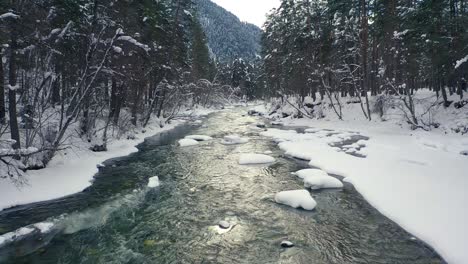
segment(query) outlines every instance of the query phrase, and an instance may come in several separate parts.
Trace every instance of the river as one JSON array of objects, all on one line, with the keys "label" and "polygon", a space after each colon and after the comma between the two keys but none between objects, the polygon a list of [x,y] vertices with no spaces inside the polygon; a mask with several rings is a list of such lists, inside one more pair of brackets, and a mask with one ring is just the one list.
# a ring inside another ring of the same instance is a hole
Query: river
[{"label": "river", "polygon": [[[36,223],[45,221],[55,224],[47,233],[34,232],[0,248],[0,263],[234,263],[444,263],[433,250],[378,212],[348,183],[343,190],[311,191],[319,206],[313,211],[304,211],[276,204],[273,198],[276,192],[303,188],[302,183],[289,173],[307,167],[305,163],[286,156],[267,138],[260,136],[251,124],[262,120],[247,115],[244,108],[234,108],[211,114],[200,124],[187,124],[165,133],[149,138],[138,147],[140,151],[132,155],[107,161],[96,176],[93,185],[83,192],[57,200],[22,206],[0,212],[0,235]],[[271,151],[277,162],[269,166],[238,166],[239,153],[260,152]],[[198,146],[182,148],[177,145],[177,140],[189,134],[209,135],[216,139],[202,142]],[[219,143],[223,136],[234,133],[250,138],[248,144],[227,146]],[[147,187],[148,177],[159,176],[161,186],[153,189]],[[216,225],[223,219],[233,226],[228,232],[222,233]],[[280,242],[287,239],[296,245],[291,248],[281,248]]]}]

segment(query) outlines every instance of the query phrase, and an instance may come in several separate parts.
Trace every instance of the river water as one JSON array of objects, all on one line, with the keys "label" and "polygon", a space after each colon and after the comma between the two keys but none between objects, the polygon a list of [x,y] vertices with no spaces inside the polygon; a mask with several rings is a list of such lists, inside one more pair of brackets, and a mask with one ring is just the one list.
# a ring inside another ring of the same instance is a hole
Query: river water
[{"label": "river water", "polygon": [[[18,207],[0,212],[0,235],[35,223],[47,221],[55,225],[45,233],[35,231],[0,247],[0,263],[249,263],[444,263],[435,252],[374,209],[348,183],[343,190],[311,191],[319,206],[313,211],[299,210],[276,204],[273,198],[276,192],[303,188],[301,182],[289,173],[306,167],[305,163],[285,156],[269,139],[260,136],[251,124],[260,120],[245,115],[245,109],[237,108],[212,114],[203,121],[203,125],[188,124],[149,139],[139,146],[140,151],[130,156],[107,161],[95,178],[94,184],[84,192],[57,200]],[[237,163],[240,153],[260,152],[271,151],[277,162],[269,166],[242,166]],[[177,146],[177,140],[189,134],[200,134],[215,137],[213,141],[201,142],[199,146],[183,148]],[[250,138],[248,144],[228,146],[219,143],[222,137],[234,133]],[[161,186],[154,189],[147,188],[148,177],[160,177]],[[216,226],[223,219],[234,227],[224,233]],[[282,248],[279,243],[287,238],[296,245],[292,248]]]}]

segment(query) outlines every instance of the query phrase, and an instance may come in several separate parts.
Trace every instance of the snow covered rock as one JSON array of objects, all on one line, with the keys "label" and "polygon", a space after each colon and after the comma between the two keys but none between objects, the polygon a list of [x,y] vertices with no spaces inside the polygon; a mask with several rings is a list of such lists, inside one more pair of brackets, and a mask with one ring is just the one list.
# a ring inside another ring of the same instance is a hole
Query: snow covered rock
[{"label": "snow covered rock", "polygon": [[468,156],[468,150],[464,151],[461,151],[460,154],[466,156]]},{"label": "snow covered rock", "polygon": [[281,243],[281,247],[285,248],[289,248],[294,247],[294,244],[290,241],[284,240],[286,241],[282,241]]},{"label": "snow covered rock", "polygon": [[219,222],[218,225],[220,228],[225,229],[229,229],[231,226],[232,225],[228,222],[223,220]]},{"label": "snow covered rock", "polygon": [[326,188],[343,188],[343,183],[339,180],[329,175],[325,172],[321,170],[315,169],[305,169],[292,173],[303,179],[305,188],[310,188],[314,190]]},{"label": "snow covered rock", "polygon": [[184,137],[187,139],[192,139],[198,141],[208,141],[213,139],[212,137],[204,135],[191,135]]},{"label": "snow covered rock", "polygon": [[275,158],[272,157],[264,154],[242,154],[239,159],[239,163],[240,165],[259,164],[271,163],[275,162]]},{"label": "snow covered rock", "polygon": [[325,171],[317,169],[304,169],[291,173],[294,175],[295,175],[300,178],[303,179],[307,177],[314,176],[328,176],[328,172],[327,174]]},{"label": "snow covered rock", "polygon": [[316,190],[326,188],[343,188],[343,183],[337,179],[333,177],[329,176],[323,176],[317,177],[311,176],[313,177],[308,177],[304,178],[304,186],[307,188],[311,188],[312,190]]},{"label": "snow covered rock", "polygon": [[158,176],[153,177],[149,178],[148,185],[146,185],[150,188],[155,188],[159,186],[160,184]]},{"label": "snow covered rock", "polygon": [[229,136],[225,136],[222,141],[221,144],[227,145],[244,144],[248,142],[250,140],[246,138],[241,138],[240,136],[236,135],[227,135]]},{"label": "snow covered rock", "polygon": [[277,203],[286,205],[290,206],[294,208],[302,208],[305,210],[312,210],[317,206],[316,201],[315,201],[307,190],[293,190],[289,191],[286,191],[280,192],[275,195],[275,200]]},{"label": "snow covered rock", "polygon": [[189,139],[185,138],[186,139],[182,139],[178,141],[179,145],[182,147],[194,146],[199,144],[198,141],[197,141],[193,139]]}]

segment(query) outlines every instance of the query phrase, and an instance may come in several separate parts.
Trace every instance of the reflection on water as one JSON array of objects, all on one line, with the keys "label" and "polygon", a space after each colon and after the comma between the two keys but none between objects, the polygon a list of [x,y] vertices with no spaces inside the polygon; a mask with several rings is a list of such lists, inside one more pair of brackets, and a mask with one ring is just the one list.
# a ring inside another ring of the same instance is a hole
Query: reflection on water
[{"label": "reflection on water", "polygon": [[[6,232],[49,219],[56,224],[49,233],[35,235],[0,248],[0,254],[4,263],[425,263],[441,263],[440,257],[375,210],[348,184],[343,190],[317,191],[312,192],[318,204],[316,210],[311,212],[294,209],[273,203],[274,194],[279,191],[303,188],[298,180],[289,174],[305,166],[283,156],[274,144],[251,128],[251,124],[259,120],[243,115],[243,111],[236,109],[211,115],[201,127],[184,126],[175,131],[148,140],[140,146],[141,151],[128,157],[109,161],[96,177],[95,183],[86,192],[55,201],[21,207],[0,213],[0,229]],[[256,166],[240,166],[237,162],[240,153],[253,152],[261,153],[272,150],[277,162],[268,167]],[[175,145],[175,140],[188,133],[213,136],[215,140],[201,143],[197,147],[180,148]],[[223,136],[234,133],[251,139],[247,144],[227,146],[219,143]],[[157,176],[161,179],[161,187],[154,189],[146,188],[147,178]],[[296,246],[289,249],[282,248],[279,243],[286,239],[292,241]],[[232,225],[227,231],[219,229],[218,224],[222,219]]]}]

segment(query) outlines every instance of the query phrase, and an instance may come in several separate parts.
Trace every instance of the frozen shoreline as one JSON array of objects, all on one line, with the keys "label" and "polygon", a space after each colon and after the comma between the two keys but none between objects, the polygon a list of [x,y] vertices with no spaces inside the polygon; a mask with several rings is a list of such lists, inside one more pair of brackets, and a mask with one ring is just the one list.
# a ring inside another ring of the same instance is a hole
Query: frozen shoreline
[{"label": "frozen shoreline", "polygon": [[162,129],[157,124],[153,124],[145,128],[146,133],[140,133],[135,135],[135,139],[128,139],[112,140],[108,145],[108,151],[102,152],[93,152],[87,148],[75,147],[59,152],[52,160],[46,168],[35,171],[28,171],[26,174],[26,184],[18,186],[9,179],[4,179],[0,180],[0,191],[1,195],[0,204],[0,211],[15,206],[56,199],[82,191],[91,185],[95,175],[98,171],[97,165],[107,160],[118,157],[126,156],[139,150],[135,147],[142,143],[147,138],[172,129],[184,122],[177,120],[170,124],[166,124]]},{"label": "frozen shoreline", "polygon": [[[81,192],[91,186],[95,175],[98,171],[98,165],[107,160],[114,158],[127,156],[138,151],[136,146],[144,142],[145,139],[173,129],[177,126],[182,124],[186,121],[180,120],[173,120],[171,124],[167,124],[161,129],[158,122],[151,122],[144,128],[145,133],[134,134],[135,139],[111,139],[108,144],[108,151],[102,152],[94,152],[90,150],[88,145],[82,142],[78,142],[79,146],[70,148],[59,152],[51,161],[46,168],[35,171],[28,171],[26,174],[26,182],[19,186],[9,179],[0,179],[0,211],[16,206],[57,199],[62,197]],[[194,112],[186,113],[193,117],[203,117],[216,110],[209,109],[196,109]]]},{"label": "frozen shoreline", "polygon": [[[329,137],[319,134],[310,133],[302,134],[289,131],[270,129],[263,134],[272,138],[279,143],[279,147],[288,154],[303,159],[310,160],[309,166],[317,167],[329,173],[336,174],[346,177],[345,181],[352,183],[368,202],[386,216],[420,239],[432,246],[448,263],[465,263],[468,259],[468,253],[465,249],[468,245],[468,213],[466,209],[468,198],[466,191],[468,184],[468,158],[460,154],[461,150],[468,149],[468,138],[460,135],[443,135],[436,132],[410,131],[397,127],[390,123],[372,124],[362,122],[324,121],[302,119],[300,120],[282,120],[285,126],[303,126],[321,129],[331,129],[342,134]],[[365,154],[367,158],[359,158],[330,146],[331,142],[340,140],[349,136],[350,131],[355,131],[370,138],[359,152]]]}]

